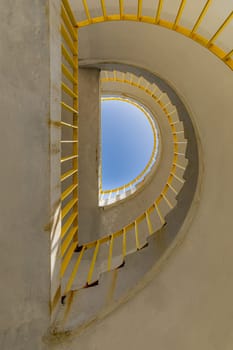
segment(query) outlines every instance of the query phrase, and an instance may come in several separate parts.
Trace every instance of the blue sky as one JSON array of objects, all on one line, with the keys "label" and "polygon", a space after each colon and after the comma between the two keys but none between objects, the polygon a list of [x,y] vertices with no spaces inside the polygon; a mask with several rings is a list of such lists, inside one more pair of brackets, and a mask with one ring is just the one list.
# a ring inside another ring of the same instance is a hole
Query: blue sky
[{"label": "blue sky", "polygon": [[131,104],[126,102],[113,100],[106,100],[101,103],[102,114],[101,119],[102,141],[102,186],[104,190],[115,188],[124,185],[136,177],[146,166],[151,156],[153,148],[153,133],[149,122],[143,112]]}]

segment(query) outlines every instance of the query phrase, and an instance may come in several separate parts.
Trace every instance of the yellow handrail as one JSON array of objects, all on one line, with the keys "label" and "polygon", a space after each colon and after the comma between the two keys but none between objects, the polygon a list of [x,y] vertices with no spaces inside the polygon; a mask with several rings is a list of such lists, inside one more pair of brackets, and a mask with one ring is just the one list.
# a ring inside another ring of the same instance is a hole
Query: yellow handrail
[{"label": "yellow handrail", "polygon": [[[86,0],[83,0],[84,9],[86,14],[87,20],[77,22],[70,7],[68,0],[61,0],[61,34],[62,38],[61,54],[69,68],[63,63],[61,69],[64,77],[69,81],[61,82],[61,88],[64,94],[69,95],[69,99],[72,98],[72,106],[64,100],[61,102],[63,109],[69,112],[69,120],[66,120],[66,113],[60,123],[61,128],[66,127],[71,127],[72,131],[72,138],[67,138],[61,142],[62,151],[65,151],[65,144],[72,144],[72,155],[67,155],[63,152],[61,163],[71,160],[71,168],[65,168],[61,173],[61,182],[63,185],[63,190],[61,196],[61,215],[62,219],[61,234],[62,243],[61,246],[61,266],[60,275],[62,279],[71,261],[78,243],[78,139],[78,35],[77,28],[91,24],[105,21],[124,20],[140,21],[159,25],[169,29],[172,29],[186,36],[190,36],[195,40],[208,48],[221,59],[233,70],[232,58],[233,50],[226,52],[215,45],[214,41],[226,27],[232,18],[232,12],[227,18],[212,37],[208,40],[195,33],[208,9],[211,1],[207,1],[205,6],[194,26],[191,30],[183,27],[179,25],[186,1],[182,0],[175,18],[174,23],[161,19],[161,14],[163,6],[163,0],[159,0],[156,12],[155,17],[143,16],[143,0],[138,0],[137,13],[131,15],[124,13],[124,6],[123,1],[119,0],[119,5],[120,13],[115,15],[107,15],[107,10],[104,0],[100,0],[103,16],[92,18]],[[143,242],[140,242],[139,233],[139,224],[146,219],[149,234],[155,233],[156,228],[152,226],[151,215],[155,212],[158,216],[162,226],[165,222],[164,218],[159,206],[163,200],[171,210],[172,204],[168,198],[167,193],[170,188],[176,196],[177,190],[172,186],[174,178],[184,184],[184,179],[179,177],[176,173],[177,168],[184,170],[186,169],[178,163],[178,155],[185,157],[183,153],[178,151],[178,136],[180,131],[176,131],[176,122],[173,122],[172,113],[167,108],[171,103],[164,104],[162,98],[163,94],[156,96],[156,88],[152,91],[148,89],[149,83],[145,87],[141,84],[140,77],[135,84],[132,76],[126,81],[126,74],[123,72],[121,80],[142,89],[157,102],[167,117],[173,136],[173,160],[171,169],[166,184],[158,197],[147,210],[136,218],[131,222],[118,231],[91,242],[85,243],[81,248],[71,273],[69,272],[68,280],[63,294],[68,293],[71,289],[84,255],[89,248],[94,250],[86,282],[91,284],[97,258],[102,244],[107,244],[109,248],[107,262],[108,271],[114,268],[112,261],[113,255],[114,240],[118,238],[122,239],[122,259],[124,259],[127,253],[127,233],[133,228],[135,236],[135,245],[136,249],[140,249]],[[61,287],[60,285],[51,304],[52,306],[57,302]],[[116,81],[120,81],[115,71],[112,78]],[[72,179],[72,183],[67,184],[66,179]]]},{"label": "yellow handrail", "polygon": [[[231,53],[228,57],[228,52],[214,43],[215,40],[232,20],[233,13],[231,12],[223,22],[220,26],[218,30],[212,35],[210,40],[197,32],[197,30],[207,13],[213,0],[207,0],[198,17],[196,21],[191,28],[186,27],[178,25],[185,6],[186,1],[182,0],[181,1],[179,8],[175,16],[175,21],[169,21],[161,18],[162,9],[163,9],[164,0],[159,0],[157,7],[155,10],[155,16],[142,16],[142,0],[138,0],[137,12],[129,14],[124,12],[124,15],[118,13],[112,14],[107,15],[107,11],[106,9],[105,2],[101,0],[101,4],[103,16],[91,17],[88,7],[85,5],[85,10],[87,17],[87,19],[79,21],[75,24],[79,27],[83,27],[92,24],[99,23],[107,21],[117,21],[121,20],[132,21],[138,21],[154,25],[158,25],[167,29],[172,30],[189,38],[195,41],[209,50],[221,60],[233,71],[233,60],[231,57]],[[83,0],[84,4],[86,3],[86,0]]]},{"label": "yellow handrail", "polygon": [[[89,284],[92,282],[92,278],[98,254],[102,244],[108,244],[109,246],[107,262],[107,270],[109,271],[114,267],[112,263],[114,240],[120,237],[122,238],[122,261],[127,254],[127,248],[126,244],[127,240],[127,232],[134,228],[135,240],[135,248],[138,249],[142,248],[139,239],[139,229],[138,225],[144,220],[146,220],[149,235],[153,234],[158,228],[153,227],[150,217],[153,213],[155,211],[160,221],[160,225],[165,225],[165,220],[159,207],[161,202],[164,201],[170,210],[174,207],[166,195],[169,189],[173,189],[175,196],[177,192],[172,185],[173,179],[178,179],[183,185],[184,181],[176,175],[176,168],[180,168],[184,170],[185,168],[181,166],[177,163],[177,137],[176,124],[172,122],[172,112],[170,113],[166,108],[163,102],[153,93],[151,96],[151,91],[143,86],[139,84],[139,88],[143,89],[147,94],[157,102],[167,117],[173,134],[173,141],[174,145],[173,150],[174,154],[171,169],[165,185],[159,196],[157,198],[147,210],[139,216],[132,222],[123,227],[122,229],[111,234],[100,238],[94,241],[85,243],[82,247],[81,252],[78,258],[77,263],[74,268],[71,276],[69,280],[73,282],[75,278],[74,271],[76,267],[80,265],[84,252],[89,249],[94,249],[94,251],[89,270],[86,283]],[[70,282],[66,289],[66,293],[72,289],[72,282]],[[114,81],[118,80],[117,73],[114,71],[113,76]],[[131,78],[126,82],[129,84],[135,84]],[[106,78],[103,79],[109,79],[105,72]],[[119,80],[124,78],[122,76]]]},{"label": "yellow handrail", "polygon": [[[70,6],[68,0],[61,0],[61,52],[62,60],[61,67],[62,79],[65,78],[67,80],[61,82],[61,89],[63,93],[63,97],[61,103],[61,120],[60,125],[61,129],[61,133],[65,132],[65,128],[71,128],[71,136],[65,133],[65,140],[61,140],[61,184],[62,189],[60,202],[61,206],[61,259],[60,278],[62,279],[72,259],[75,250],[78,244],[78,34],[76,25],[77,21],[74,16]],[[73,148],[71,152],[69,145]],[[58,290],[62,290],[61,285]],[[65,168],[62,167],[65,162]]]}]

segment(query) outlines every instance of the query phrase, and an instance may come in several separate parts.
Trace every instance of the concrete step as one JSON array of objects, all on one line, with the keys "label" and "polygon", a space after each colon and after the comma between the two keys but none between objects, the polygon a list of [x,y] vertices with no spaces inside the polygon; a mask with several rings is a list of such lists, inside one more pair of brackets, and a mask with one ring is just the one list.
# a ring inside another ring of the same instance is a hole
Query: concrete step
[{"label": "concrete step", "polygon": [[[172,172],[172,180],[165,187],[159,199],[151,209],[138,220],[136,227],[134,223],[127,229],[125,243],[122,232],[114,238],[112,247],[109,239],[100,245],[95,261],[93,261],[95,254],[95,245],[91,248],[86,249],[81,260],[79,267],[71,288],[73,290],[79,290],[86,286],[97,282],[102,274],[108,270],[112,270],[122,265],[125,259],[124,254],[128,255],[135,252],[139,248],[146,246],[148,238],[152,232],[159,232],[166,222],[166,217],[169,213],[177,204],[176,198],[184,183],[183,175],[188,162],[185,158],[185,154],[187,145],[187,141],[184,136],[184,131],[183,124],[179,119],[178,113],[176,107],[171,103],[169,98],[166,93],[161,90],[154,84],[152,84],[142,77],[138,77],[131,73],[124,73],[117,71],[102,71],[100,75],[102,79],[108,79],[131,82],[136,86],[140,86],[146,91],[151,93],[156,99],[169,116],[176,142],[175,146],[176,162],[173,167]],[[66,272],[63,283],[62,290],[66,290],[68,279],[77,264],[77,261],[81,253],[74,254]],[[110,248],[112,252],[111,258],[109,258]]]}]

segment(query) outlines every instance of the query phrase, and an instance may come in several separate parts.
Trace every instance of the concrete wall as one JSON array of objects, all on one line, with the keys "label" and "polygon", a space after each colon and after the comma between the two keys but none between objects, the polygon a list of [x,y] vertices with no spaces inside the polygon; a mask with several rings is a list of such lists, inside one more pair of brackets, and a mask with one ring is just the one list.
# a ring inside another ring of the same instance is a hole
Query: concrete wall
[{"label": "concrete wall", "polygon": [[[1,349],[83,349],[88,350],[128,348],[132,346],[136,350],[146,346],[169,350],[197,349],[210,350],[216,349],[231,350],[233,342],[232,321],[233,308],[232,299],[233,289],[232,240],[232,200],[233,190],[231,184],[233,174],[232,153],[232,101],[233,79],[231,72],[226,66],[206,50],[187,39],[162,29],[141,24],[127,23],[92,26],[83,34],[80,49],[83,60],[116,61],[129,62],[159,74],[174,86],[191,112],[200,136],[199,146],[203,149],[204,171],[198,211],[180,231],[188,235],[165,264],[155,271],[156,277],[140,294],[96,326],[91,328],[78,339],[73,339],[68,342],[55,344],[44,344],[41,339],[49,324],[48,304],[49,296],[49,232],[44,230],[50,220],[49,199],[49,131],[48,127],[49,111],[49,45],[47,1],[38,1],[21,0],[16,2],[10,1],[1,6],[1,65],[2,69],[1,80],[2,136],[0,140],[3,164],[1,194],[1,302]],[[149,46],[145,45],[145,37]]]},{"label": "concrete wall", "polygon": [[41,338],[48,328],[50,320],[49,311],[50,289],[50,255],[50,205],[49,120],[55,117],[50,115],[50,72],[50,49],[49,16],[53,11],[53,25],[55,25],[57,1],[34,0],[33,5],[31,0],[1,1],[0,10],[0,55],[1,77],[0,81],[1,119],[1,136],[0,140],[1,170],[0,239],[1,244],[0,265],[0,276],[1,280],[0,297],[0,349],[42,349]]},{"label": "concrete wall", "polygon": [[100,103],[99,80],[99,69],[80,69],[79,74],[79,158],[79,234],[80,244],[94,240],[98,237],[99,233],[98,184],[99,145],[100,135],[99,136],[100,127]]}]

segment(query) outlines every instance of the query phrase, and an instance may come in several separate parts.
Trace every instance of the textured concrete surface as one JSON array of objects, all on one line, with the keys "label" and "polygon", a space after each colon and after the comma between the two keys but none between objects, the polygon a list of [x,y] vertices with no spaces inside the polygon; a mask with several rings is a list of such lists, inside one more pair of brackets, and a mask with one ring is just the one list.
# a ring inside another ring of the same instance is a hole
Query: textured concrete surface
[{"label": "textured concrete surface", "polygon": [[[1,349],[25,349],[82,349],[89,350],[129,348],[155,347],[159,349],[174,350],[232,350],[233,341],[232,322],[233,309],[232,300],[233,289],[232,240],[232,200],[233,190],[231,184],[233,174],[232,153],[232,101],[233,79],[231,71],[215,57],[202,47],[175,33],[141,24],[129,23],[98,25],[83,33],[80,49],[83,59],[129,62],[159,74],[174,86],[192,113],[193,119],[200,135],[199,145],[203,152],[204,171],[197,213],[180,231],[188,234],[183,243],[176,250],[149,285],[138,295],[80,337],[58,344],[45,344],[41,339],[48,326],[49,274],[49,238],[44,229],[50,218],[48,202],[49,186],[48,154],[49,134],[47,125],[49,108],[49,67],[48,22],[44,5],[48,2],[36,0],[32,6],[28,0],[21,0],[17,2],[10,1],[1,6],[1,52],[10,54],[1,55],[1,90],[2,126],[1,149],[4,166],[2,174],[1,207],[1,276],[2,280],[1,297]],[[224,8],[221,3],[221,15]]]},{"label": "textured concrete surface", "polygon": [[100,136],[99,134],[100,126],[100,103],[99,80],[99,69],[80,69],[79,74],[79,110],[80,114],[79,119],[79,234],[80,244],[94,240],[98,237],[99,233],[98,184],[99,145]]},{"label": "textured concrete surface", "polygon": [[0,349],[41,349],[41,336],[49,326],[50,270],[49,246],[50,242],[48,226],[50,220],[49,195],[50,191],[49,166],[49,129],[50,107],[50,59],[48,2],[43,0],[37,0],[33,2],[33,7],[30,0],[1,2],[0,9],[0,55],[1,77],[0,81],[1,117],[1,184],[0,233],[1,250],[0,259],[0,276],[1,280],[0,297]]},{"label": "textured concrete surface", "polygon": [[[156,121],[160,132],[160,155],[156,169],[148,177],[145,182],[145,185],[131,197],[127,198],[126,201],[117,203],[113,206],[103,208],[101,216],[101,235],[120,230],[122,227],[135,220],[135,218],[145,211],[158,197],[162,191],[166,183],[170,173],[173,159],[173,136],[171,130],[171,128],[166,115],[155,101],[150,96],[142,90],[128,84],[120,83],[103,83],[103,89],[113,93],[119,91],[139,101],[150,110]],[[119,69],[126,72],[131,71],[136,68],[122,65],[110,65],[104,64],[99,67],[107,67],[110,69]],[[183,114],[182,120],[189,120],[188,114],[183,107],[181,114]],[[173,101],[174,107],[181,104],[181,102],[177,96]],[[138,69],[137,76],[144,76],[145,71]],[[162,91],[166,92],[168,87],[164,85]],[[190,138],[191,144],[194,136],[191,132]],[[156,77],[150,76],[151,80],[156,79]],[[193,154],[197,153],[195,149],[193,149]]]}]

